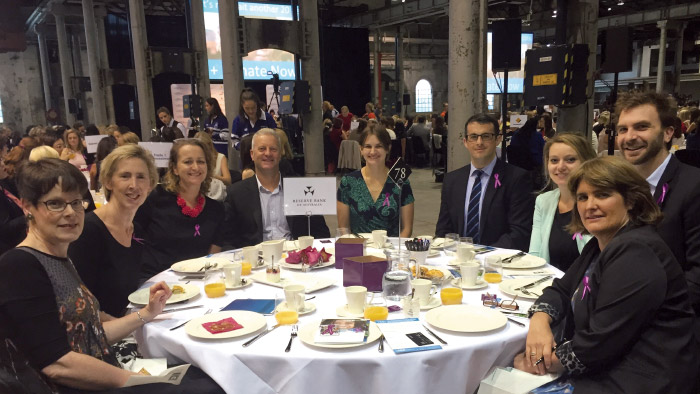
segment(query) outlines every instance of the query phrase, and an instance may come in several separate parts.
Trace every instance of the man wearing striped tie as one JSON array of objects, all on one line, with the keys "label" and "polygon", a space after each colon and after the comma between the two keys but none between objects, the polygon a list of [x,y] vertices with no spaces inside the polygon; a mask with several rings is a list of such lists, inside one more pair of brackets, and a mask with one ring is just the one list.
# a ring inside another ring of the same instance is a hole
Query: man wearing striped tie
[{"label": "man wearing striped tie", "polygon": [[454,233],[473,238],[475,243],[526,251],[528,250],[534,207],[530,175],[526,171],[508,164],[497,158],[496,149],[501,140],[497,120],[485,114],[478,114],[469,118],[465,125],[465,135],[463,142],[471,157],[471,164],[446,174],[443,183],[440,211],[436,227],[436,236],[441,237],[448,233]]}]

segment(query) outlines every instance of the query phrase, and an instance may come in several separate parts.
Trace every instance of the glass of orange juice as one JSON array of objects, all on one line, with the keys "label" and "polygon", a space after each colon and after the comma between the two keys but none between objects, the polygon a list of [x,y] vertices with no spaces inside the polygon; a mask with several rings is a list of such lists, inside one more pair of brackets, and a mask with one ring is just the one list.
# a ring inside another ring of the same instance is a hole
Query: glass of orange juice
[{"label": "glass of orange juice", "polygon": [[462,289],[454,287],[446,287],[441,290],[440,294],[441,300],[443,305],[448,305],[461,304],[463,295]]},{"label": "glass of orange juice", "polygon": [[241,275],[250,275],[252,270],[252,264],[249,262],[244,261],[240,264],[242,264],[242,268]]},{"label": "glass of orange juice", "polygon": [[224,278],[222,274],[222,270],[207,270],[205,277],[205,281],[204,290],[207,297],[211,298],[215,298],[224,296],[226,288]]},{"label": "glass of orange juice", "polygon": [[298,311],[287,308],[278,308],[275,314],[275,318],[278,324],[287,325],[294,324],[298,322]]},{"label": "glass of orange juice", "polygon": [[491,283],[499,283],[502,281],[503,271],[503,267],[501,259],[499,256],[486,256],[484,264],[484,272],[483,278],[486,282]]},{"label": "glass of orange juice", "polygon": [[367,306],[364,311],[364,317],[372,321],[381,320],[386,320],[388,316],[388,308],[385,306]]}]

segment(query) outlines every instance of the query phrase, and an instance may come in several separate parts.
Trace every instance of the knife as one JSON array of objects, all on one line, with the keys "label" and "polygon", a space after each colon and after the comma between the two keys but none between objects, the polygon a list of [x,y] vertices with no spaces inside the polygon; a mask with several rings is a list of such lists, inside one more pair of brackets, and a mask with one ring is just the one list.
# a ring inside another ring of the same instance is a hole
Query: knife
[{"label": "knife", "polygon": [[444,345],[448,345],[448,343],[441,338],[426,326],[424,324],[423,326],[426,330],[429,333],[434,337],[440,342]]},{"label": "knife", "polygon": [[523,289],[528,289],[533,287],[541,283],[545,282],[553,277],[553,275],[548,275],[536,281],[520,287],[513,289],[515,291]]},{"label": "knife", "polygon": [[275,329],[281,325],[282,324],[277,324],[273,326],[273,327],[262,332],[248,341],[242,344],[243,347],[246,347]]},{"label": "knife", "polygon": [[383,353],[384,351],[384,337],[382,334],[379,339],[380,343],[379,342],[378,352]]},{"label": "knife", "polygon": [[167,313],[185,310],[199,308],[204,306],[202,305],[190,305],[192,306],[180,307],[168,309],[164,309],[161,313]]}]

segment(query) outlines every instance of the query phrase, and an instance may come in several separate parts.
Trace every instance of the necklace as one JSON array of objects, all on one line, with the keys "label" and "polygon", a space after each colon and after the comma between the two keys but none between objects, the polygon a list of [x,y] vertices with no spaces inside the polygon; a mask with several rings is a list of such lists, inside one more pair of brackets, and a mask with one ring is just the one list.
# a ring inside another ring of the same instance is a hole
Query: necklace
[{"label": "necklace", "polygon": [[177,205],[181,207],[181,212],[185,215],[190,217],[195,218],[202,212],[205,199],[201,194],[197,197],[195,208],[191,208],[187,205],[185,200],[178,194],[177,197]]}]

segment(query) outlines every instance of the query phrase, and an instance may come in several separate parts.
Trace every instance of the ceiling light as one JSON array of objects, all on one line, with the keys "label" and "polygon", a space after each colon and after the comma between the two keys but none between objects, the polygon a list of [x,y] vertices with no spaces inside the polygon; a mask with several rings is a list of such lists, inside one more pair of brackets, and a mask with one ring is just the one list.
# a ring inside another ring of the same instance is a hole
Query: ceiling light
[{"label": "ceiling light", "polygon": [[553,13],[556,14],[557,14],[557,10],[553,10]]},{"label": "ceiling light", "polygon": [[624,5],[624,1],[620,0],[621,1],[618,1],[617,5],[620,6]]},{"label": "ceiling light", "polygon": [[613,9],[609,7],[607,10],[610,11]]},{"label": "ceiling light", "polygon": [[551,16],[553,17],[551,18],[555,18],[558,16],[555,14]]}]

